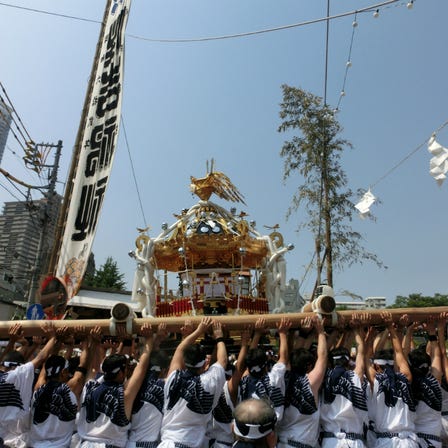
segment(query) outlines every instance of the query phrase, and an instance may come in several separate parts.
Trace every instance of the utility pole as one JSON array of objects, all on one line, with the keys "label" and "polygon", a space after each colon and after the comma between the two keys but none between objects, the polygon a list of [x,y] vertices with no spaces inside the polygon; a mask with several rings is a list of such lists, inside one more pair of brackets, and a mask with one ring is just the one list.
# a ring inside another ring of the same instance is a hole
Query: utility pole
[{"label": "utility pole", "polygon": [[48,250],[48,237],[49,225],[51,221],[51,217],[50,213],[51,209],[54,205],[54,200],[56,193],[56,185],[60,159],[62,148],[62,142],[60,139],[57,144],[38,144],[36,147],[56,148],[53,165],[41,165],[42,168],[50,168],[49,183],[46,194],[44,194],[46,198],[39,210],[39,221],[41,226],[40,230],[38,246],[36,253],[34,265],[30,281],[30,286],[28,294],[28,307],[32,304],[36,303],[36,294],[38,290],[42,274],[47,271],[49,255]]}]

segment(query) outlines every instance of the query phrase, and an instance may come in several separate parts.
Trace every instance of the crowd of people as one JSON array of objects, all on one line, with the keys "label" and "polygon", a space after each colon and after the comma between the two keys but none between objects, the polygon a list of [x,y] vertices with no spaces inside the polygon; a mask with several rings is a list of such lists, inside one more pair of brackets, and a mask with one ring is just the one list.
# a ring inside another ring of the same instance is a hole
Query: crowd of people
[{"label": "crowd of people", "polygon": [[[290,320],[282,316],[270,337],[276,341],[272,347],[262,344],[268,331],[264,318],[260,317],[253,327],[244,328],[238,336],[239,353],[230,355],[227,350],[228,335],[218,320],[207,315],[195,328],[188,320],[181,329],[182,336],[172,354],[163,349],[163,342],[171,336],[162,322],[156,329],[145,323],[141,328],[137,339],[130,339],[123,328],[118,327],[119,342],[102,335],[100,327],[71,329],[46,322],[42,325],[43,337],[24,338],[20,323],[10,326],[9,338],[0,356],[0,447],[59,448],[71,447],[92,448],[229,448],[364,448],[440,448],[448,446],[448,361],[445,340],[445,332],[448,316],[444,314],[421,322],[410,322],[405,314],[397,323],[387,311],[382,316],[383,327],[370,325],[368,314],[355,313],[349,322],[339,321],[335,327],[325,329],[319,316],[304,318],[299,328],[293,328]],[[417,345],[415,335],[416,329],[426,338]]]}]

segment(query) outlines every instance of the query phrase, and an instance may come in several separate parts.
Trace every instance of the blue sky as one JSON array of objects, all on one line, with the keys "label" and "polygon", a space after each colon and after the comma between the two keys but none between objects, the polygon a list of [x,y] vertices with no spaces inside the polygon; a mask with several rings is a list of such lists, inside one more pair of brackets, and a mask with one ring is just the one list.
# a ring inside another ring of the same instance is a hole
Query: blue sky
[{"label": "blue sky", "polygon": [[[316,277],[313,272],[303,277],[314,250],[312,236],[296,229],[307,217],[302,209],[286,220],[286,213],[299,177],[282,182],[283,162],[278,156],[285,136],[278,133],[282,83],[297,86],[323,97],[325,66],[325,22],[251,36],[199,42],[165,43],[141,39],[189,39],[232,35],[294,24],[326,17],[326,0],[227,0],[223,2],[199,0],[133,0],[127,30],[124,93],[122,113],[138,185],[151,235],[158,235],[162,222],[173,222],[175,213],[197,202],[189,191],[189,176],[205,176],[206,161],[214,157],[217,170],[225,172],[244,195],[247,206],[243,208],[257,223],[257,228],[278,223],[286,241],[295,244],[295,250],[287,254],[288,278],[298,278],[304,295],[311,291]],[[344,129],[342,136],[355,146],[344,153],[343,164],[352,189],[369,187],[382,202],[372,207],[377,222],[363,221],[355,216],[351,226],[363,234],[365,247],[377,255],[389,268],[385,271],[368,262],[334,273],[335,292],[347,290],[362,296],[384,296],[392,303],[397,295],[448,293],[446,222],[448,218],[447,196],[448,180],[440,189],[429,173],[429,156],[426,143],[432,133],[448,120],[447,47],[446,21],[448,4],[445,0],[417,0],[409,10],[406,1],[379,8],[379,16],[374,18],[372,12],[357,14],[350,67],[338,117]],[[60,179],[65,180],[77,131],[100,25],[92,22],[59,17],[0,5],[0,79],[34,141],[55,142],[60,139],[64,142]],[[125,141],[121,131],[115,163],[93,249],[98,267],[109,255],[116,259],[131,288],[135,264],[127,255],[137,236],[136,228],[144,226]],[[327,102],[336,106],[342,89],[353,29],[354,14],[330,22]],[[6,3],[100,22],[105,2],[90,1],[11,0]],[[19,164],[20,149],[11,135],[1,167],[30,182],[33,176]],[[332,0],[329,15],[337,15],[376,4],[362,0]],[[437,134],[437,140],[448,147],[448,125]],[[0,187],[0,202],[16,200],[8,191]]]}]

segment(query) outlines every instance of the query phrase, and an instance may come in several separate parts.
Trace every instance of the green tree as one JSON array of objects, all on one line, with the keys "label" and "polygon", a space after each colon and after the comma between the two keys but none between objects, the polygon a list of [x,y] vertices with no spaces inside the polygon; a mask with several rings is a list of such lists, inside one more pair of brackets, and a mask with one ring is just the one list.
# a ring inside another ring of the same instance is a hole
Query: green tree
[{"label": "green tree", "polygon": [[[277,131],[291,134],[291,139],[284,142],[280,154],[284,161],[284,180],[297,173],[303,178],[303,183],[299,185],[292,199],[292,203],[288,211],[288,217],[300,207],[304,207],[307,215],[306,222],[299,225],[299,229],[306,228],[313,233],[316,248],[317,280],[320,284],[320,275],[324,265],[326,269],[326,278],[329,285],[333,287],[333,267],[338,269],[368,260],[374,262],[379,266],[383,266],[375,254],[369,252],[361,245],[362,235],[352,229],[350,223],[356,210],[352,201],[353,193],[347,186],[347,177],[341,165],[341,156],[345,148],[352,148],[351,143],[339,137],[343,129],[335,117],[334,112],[321,98],[299,88],[282,85],[283,99],[280,112],[281,123]],[[322,246],[326,250],[321,260]]]},{"label": "green tree", "polygon": [[93,275],[87,275],[84,282],[85,286],[91,286],[101,288],[106,288],[119,291],[125,291],[126,282],[122,279],[124,279],[124,274],[119,272],[117,262],[113,260],[113,258],[109,256],[106,260],[104,264],[100,266],[100,268],[95,270]]},{"label": "green tree", "polygon": [[387,308],[414,308],[427,307],[448,306],[448,295],[444,295],[437,293],[432,297],[430,296],[424,296],[420,293],[414,293],[407,296],[397,296],[395,302]]}]

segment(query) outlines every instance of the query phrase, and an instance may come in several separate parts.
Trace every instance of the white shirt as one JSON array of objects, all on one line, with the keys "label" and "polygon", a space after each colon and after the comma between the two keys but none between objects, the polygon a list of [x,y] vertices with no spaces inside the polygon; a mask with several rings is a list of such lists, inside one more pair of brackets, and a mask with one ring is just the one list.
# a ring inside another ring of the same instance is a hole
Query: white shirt
[{"label": "white shirt", "polygon": [[29,428],[29,420],[30,406],[34,376],[34,366],[32,362],[27,363],[19,366],[9,372],[0,374],[0,437],[4,439],[4,443],[13,447],[25,447],[25,437]]},{"label": "white shirt", "polygon": [[[31,414],[31,425],[28,440],[28,444],[34,448],[53,448],[68,447],[75,429],[75,422],[78,405],[77,400],[75,395],[65,383],[61,383],[55,384],[47,383],[34,392],[32,401]],[[45,409],[37,405],[43,401],[48,402],[48,407]],[[50,388],[50,394],[44,394],[45,388]]]},{"label": "white shirt", "polygon": [[105,443],[124,448],[126,445],[128,431],[130,427],[130,423],[126,416],[124,406],[124,389],[122,384],[111,382],[106,382],[102,376],[98,381],[92,380],[87,382],[84,387],[81,399],[81,407],[77,417],[77,426],[80,439],[93,442]]},{"label": "white shirt", "polygon": [[207,423],[211,417],[212,410],[216,405],[225,383],[225,370],[219,363],[215,363],[204,373],[196,377],[184,371],[178,370],[172,372],[166,380],[165,391],[164,413],[161,431],[161,444],[170,446],[175,442],[183,444],[191,448],[200,448],[204,442]]}]

